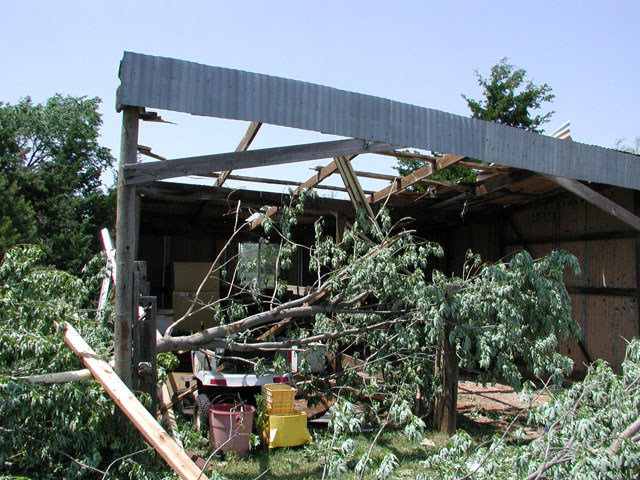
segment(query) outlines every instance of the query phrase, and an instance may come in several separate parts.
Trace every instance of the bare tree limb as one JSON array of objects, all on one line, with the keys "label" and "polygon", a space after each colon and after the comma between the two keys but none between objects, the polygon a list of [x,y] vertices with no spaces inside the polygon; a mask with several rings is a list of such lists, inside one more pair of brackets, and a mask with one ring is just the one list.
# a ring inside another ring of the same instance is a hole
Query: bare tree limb
[{"label": "bare tree limb", "polygon": [[628,428],[623,431],[614,443],[609,450],[609,454],[613,456],[613,455],[617,454],[624,439],[634,436],[640,429],[640,417],[635,422],[631,424]]}]

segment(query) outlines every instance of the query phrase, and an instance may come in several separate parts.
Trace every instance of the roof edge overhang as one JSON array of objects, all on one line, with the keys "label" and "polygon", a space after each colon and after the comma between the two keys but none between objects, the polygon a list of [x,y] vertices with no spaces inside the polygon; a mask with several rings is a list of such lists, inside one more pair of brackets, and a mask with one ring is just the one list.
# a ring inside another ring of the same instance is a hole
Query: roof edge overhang
[{"label": "roof edge overhang", "polygon": [[381,98],[284,78],[200,64],[176,59],[125,52],[119,71],[121,84],[118,90],[117,105],[160,109],[221,118],[267,123],[353,138],[465,156],[485,161],[546,174],[592,182],[596,182],[640,190],[640,157],[632,154],[574,142],[569,142],[511,127]]}]

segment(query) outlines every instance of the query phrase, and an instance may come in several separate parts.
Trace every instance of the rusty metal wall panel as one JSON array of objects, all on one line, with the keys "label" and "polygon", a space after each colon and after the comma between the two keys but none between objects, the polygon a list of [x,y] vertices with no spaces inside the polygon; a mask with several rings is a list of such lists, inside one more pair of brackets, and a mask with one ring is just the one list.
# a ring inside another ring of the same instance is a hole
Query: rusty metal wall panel
[{"label": "rusty metal wall panel", "polygon": [[640,157],[627,153],[561,140],[490,122],[472,119],[435,110],[294,80],[210,66],[174,59],[125,52],[120,68],[121,84],[118,91],[117,104],[178,111],[199,115],[260,122],[367,140],[386,142],[396,145],[457,154],[510,166],[566,177],[640,189]]}]

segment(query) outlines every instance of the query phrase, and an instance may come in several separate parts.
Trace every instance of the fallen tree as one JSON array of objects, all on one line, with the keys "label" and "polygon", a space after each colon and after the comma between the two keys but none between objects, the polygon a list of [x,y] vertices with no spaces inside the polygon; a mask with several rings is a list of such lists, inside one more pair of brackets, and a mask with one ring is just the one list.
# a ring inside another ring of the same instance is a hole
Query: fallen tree
[{"label": "fallen tree", "polygon": [[[552,376],[558,381],[572,369],[571,361],[557,352],[558,341],[578,332],[578,327],[571,317],[569,296],[561,280],[566,267],[578,271],[577,259],[563,252],[554,252],[541,260],[533,260],[527,252],[516,253],[508,262],[483,265],[479,257],[469,254],[460,277],[450,276],[430,267],[431,259],[444,254],[439,245],[417,238],[413,232],[403,227],[406,221],[393,225],[383,209],[378,215],[379,227],[362,213],[345,232],[340,243],[324,233],[322,218],[316,224],[314,245],[293,244],[291,230],[304,203],[304,193],[295,205],[283,208],[278,225],[266,217],[262,223],[271,244],[279,244],[273,293],[267,295],[251,283],[231,288],[228,296],[207,305],[218,325],[192,334],[178,335],[180,320],[157,343],[158,352],[207,348],[224,348],[234,351],[258,351],[314,348],[323,345],[333,355],[347,351],[362,362],[359,376],[347,371],[333,376],[334,384],[324,386],[336,393],[349,385],[351,392],[379,392],[383,398],[391,398],[389,392],[404,392],[406,400],[424,399],[423,414],[435,408],[436,425],[451,434],[455,429],[455,406],[458,366],[477,372],[483,382],[502,381],[520,389],[523,378],[519,363],[536,376]],[[288,268],[295,248],[307,248],[315,281],[300,298],[287,298],[285,286],[279,280],[280,273]],[[281,330],[284,323],[289,327],[289,339],[264,338],[268,333]],[[230,264],[213,265],[210,275],[220,275]],[[254,314],[248,315],[247,292],[252,294]],[[227,274],[236,285],[237,269]],[[323,378],[318,378],[315,385],[323,385]]]}]

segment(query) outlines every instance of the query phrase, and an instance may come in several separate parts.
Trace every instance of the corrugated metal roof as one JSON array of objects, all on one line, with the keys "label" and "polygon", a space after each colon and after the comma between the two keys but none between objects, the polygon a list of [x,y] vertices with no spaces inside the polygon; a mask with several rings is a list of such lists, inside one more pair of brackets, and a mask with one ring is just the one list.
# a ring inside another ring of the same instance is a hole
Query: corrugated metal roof
[{"label": "corrugated metal roof", "polygon": [[118,94],[118,104],[176,111],[200,115],[266,123],[367,140],[373,140],[402,146],[462,155],[486,161],[558,176],[640,189],[640,157],[617,151],[553,138],[498,124],[460,116],[436,110],[299,81],[161,57],[125,52],[120,68],[121,85]]}]

